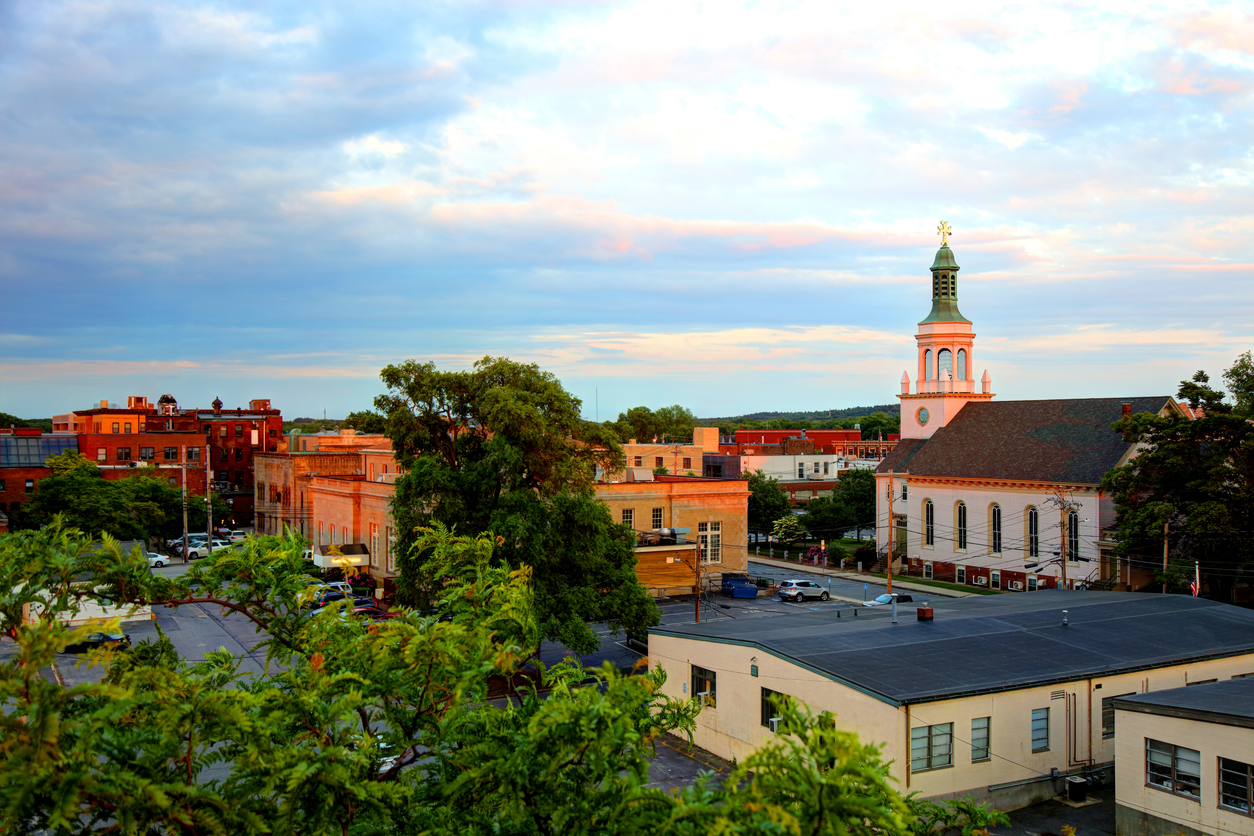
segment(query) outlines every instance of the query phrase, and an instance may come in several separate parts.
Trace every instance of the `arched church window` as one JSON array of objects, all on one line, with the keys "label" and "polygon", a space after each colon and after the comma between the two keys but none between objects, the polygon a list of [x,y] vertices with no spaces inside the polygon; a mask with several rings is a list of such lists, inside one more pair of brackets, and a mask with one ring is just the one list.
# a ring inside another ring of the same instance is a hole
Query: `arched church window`
[{"label": "arched church window", "polygon": [[967,356],[964,349],[960,349],[957,354],[957,368],[955,378],[959,380],[967,380]]},{"label": "arched church window", "polygon": [[924,510],[925,508],[925,544],[928,546],[934,546],[935,538],[934,515],[934,505],[930,499],[925,501]]},{"label": "arched church window", "polygon": [[959,502],[956,509],[957,515],[957,548],[963,550],[967,549],[967,507],[964,502]]},{"label": "arched church window", "polygon": [[1034,507],[1029,507],[1027,517],[1027,532],[1028,558],[1039,558],[1039,523],[1038,510]]},{"label": "arched church window", "polygon": [[930,380],[935,378],[932,367],[932,353],[931,349],[926,349],[924,353],[924,380]]},{"label": "arched church window", "polygon": [[1078,514],[1074,511],[1068,512],[1067,561],[1077,561],[1079,558],[1079,519]]},{"label": "arched church window", "polygon": [[952,354],[949,349],[943,349],[938,352],[938,362],[937,377],[940,377],[941,372],[948,371],[952,380],[953,372],[953,359]]},{"label": "arched church window", "polygon": [[991,529],[992,539],[991,550],[993,554],[1000,554],[1002,551],[1002,513],[999,505],[994,504],[991,509]]}]

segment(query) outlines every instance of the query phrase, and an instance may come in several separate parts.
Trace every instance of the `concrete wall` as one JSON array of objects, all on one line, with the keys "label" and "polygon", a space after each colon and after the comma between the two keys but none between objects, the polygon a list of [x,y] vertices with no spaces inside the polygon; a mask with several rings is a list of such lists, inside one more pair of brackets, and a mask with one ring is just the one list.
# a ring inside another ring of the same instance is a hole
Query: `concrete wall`
[{"label": "concrete wall", "polygon": [[[1254,833],[1254,818],[1218,805],[1218,758],[1223,757],[1247,764],[1254,763],[1254,729],[1229,726],[1195,720],[1119,710],[1116,714],[1117,736],[1116,756],[1118,768],[1116,777],[1117,833],[1121,836],[1164,836],[1182,831],[1188,833],[1223,834]],[[1146,785],[1146,738],[1198,750],[1201,755],[1201,800],[1194,800]]]},{"label": "concrete wall", "polygon": [[[677,698],[691,697],[691,665],[716,671],[717,701],[698,716],[695,743],[727,759],[742,759],[772,736],[761,724],[760,701],[763,687],[798,698],[814,712],[829,711],[836,715],[838,725],[881,747],[884,760],[894,760],[891,773],[904,793],[918,791],[925,797],[970,796],[991,801],[999,809],[1014,809],[1052,797],[1063,789],[1061,782],[1035,780],[1057,768],[1062,775],[1114,763],[1116,739],[1126,739],[1122,724],[1115,739],[1103,738],[1101,698],[1181,687],[1188,681],[1225,678],[1254,670],[1254,654],[1114,676],[897,707],[784,659],[752,647],[657,635],[650,635],[649,666],[667,671],[664,693]],[[910,728],[953,723],[953,757],[951,766],[916,772],[910,771]],[[1033,753],[1031,733],[1032,710],[1050,708],[1049,750]],[[989,760],[972,760],[971,720],[990,717]],[[750,675],[755,663],[759,676]]]}]

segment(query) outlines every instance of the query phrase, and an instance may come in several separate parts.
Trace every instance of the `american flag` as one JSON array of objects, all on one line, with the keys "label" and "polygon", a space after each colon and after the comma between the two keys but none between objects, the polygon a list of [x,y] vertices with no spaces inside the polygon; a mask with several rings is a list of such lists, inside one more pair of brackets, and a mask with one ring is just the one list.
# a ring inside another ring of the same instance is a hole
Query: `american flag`
[{"label": "american flag", "polygon": [[1192,596],[1196,597],[1198,596],[1199,588],[1198,582],[1196,579],[1191,582],[1189,586]]}]

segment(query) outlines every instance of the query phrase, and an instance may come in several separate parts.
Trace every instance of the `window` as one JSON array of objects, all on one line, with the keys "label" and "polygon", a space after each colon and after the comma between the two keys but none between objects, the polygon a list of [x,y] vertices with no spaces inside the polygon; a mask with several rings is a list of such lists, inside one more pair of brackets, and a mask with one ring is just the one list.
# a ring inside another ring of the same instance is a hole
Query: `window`
[{"label": "window", "polygon": [[1033,575],[1029,575],[1027,578],[1027,591],[1036,591],[1038,587],[1038,581],[1037,576]]},{"label": "window", "polygon": [[369,529],[369,537],[370,565],[373,566],[377,565],[378,545],[378,524],[371,523]]},{"label": "window", "polygon": [[957,550],[965,550],[967,547],[967,507],[964,502],[959,502],[957,506],[957,521],[956,525],[957,533]]},{"label": "window", "polygon": [[1146,784],[1152,786],[1200,801],[1200,752],[1182,747],[1146,738]]},{"label": "window", "polygon": [[132,460],[131,451],[130,447],[117,447],[115,459],[120,462],[128,462]]},{"label": "window", "polygon": [[924,353],[924,372],[923,376],[925,380],[930,380],[934,378],[932,366],[932,351],[928,348]]},{"label": "window", "polygon": [[103,447],[97,447],[97,462],[103,462],[107,461],[107,448]]},{"label": "window", "polygon": [[235,436],[237,438],[243,438],[243,424],[237,424],[234,426]]},{"label": "window", "polygon": [[393,551],[394,541],[391,527],[385,527],[384,549],[385,557],[385,564],[387,572],[394,572],[394,562]]},{"label": "window", "polygon": [[124,425],[124,434],[132,434],[132,424],[127,421]]},{"label": "window", "polygon": [[761,690],[761,725],[776,732],[779,719],[779,707],[783,701],[790,698],[786,695],[764,687]]},{"label": "window", "polygon": [[1067,534],[1067,560],[1073,562],[1079,560],[1079,520],[1078,513],[1071,510],[1068,514],[1067,525],[1068,529]]},{"label": "window", "polygon": [[991,510],[991,527],[992,537],[991,550],[993,554],[1000,554],[1002,551],[1002,515],[1000,506],[995,504]]},{"label": "window", "polygon": [[206,437],[211,436],[212,432],[212,425],[207,424],[203,427]]},{"label": "window", "polygon": [[823,464],[823,475],[829,475],[829,470],[830,462],[825,461]]},{"label": "window", "polygon": [[1039,521],[1038,512],[1035,507],[1029,507],[1027,517],[1027,537],[1028,557],[1033,558],[1039,557]]},{"label": "window", "polygon": [[907,484],[903,482],[901,489],[901,499],[905,502],[908,498],[908,489]]},{"label": "window", "polygon": [[200,447],[189,447],[187,450],[187,461],[200,461]]},{"label": "window", "polygon": [[173,476],[169,476],[167,480],[171,486],[177,486],[177,478]]},{"label": "window", "polygon": [[1031,729],[1032,735],[1032,752],[1049,751],[1049,708],[1032,709]]},{"label": "window", "polygon": [[643,466],[642,461],[643,463],[643,456],[635,456],[633,459],[634,465],[632,466],[639,467]]},{"label": "window", "polygon": [[956,566],[956,582],[960,584],[966,584],[966,571],[965,566]]},{"label": "window", "polygon": [[692,459],[689,457],[684,457],[682,460],[682,468],[687,471],[692,469]]},{"label": "window", "polygon": [[663,457],[655,457],[655,461],[654,466],[656,468],[660,468],[664,466],[663,461]]},{"label": "window", "polygon": [[243,448],[238,448],[238,446],[235,450],[235,461],[243,461]]},{"label": "window", "polygon": [[634,509],[622,509],[621,514],[621,520],[623,524],[629,527],[634,527]]},{"label": "window", "polygon": [[797,479],[805,479],[805,463],[800,461],[797,465]]},{"label": "window", "polygon": [[698,527],[698,537],[703,564],[721,563],[721,522],[699,522]]},{"label": "window", "polygon": [[0,493],[3,493],[5,490],[5,481],[4,479],[0,479]]},{"label": "window", "polygon": [[955,379],[960,380],[967,380],[967,356],[964,349],[960,349],[957,354],[957,363]]},{"label": "window", "polygon": [[25,479],[24,482],[24,487],[25,493],[31,493],[34,491],[34,487],[35,483],[33,479]]},{"label": "window", "polygon": [[999,570],[990,570],[990,589],[1001,589],[1001,578]]},{"label": "window", "polygon": [[139,457],[141,461],[151,461],[155,460],[155,448],[151,447],[139,447]]},{"label": "window", "polygon": [[1115,735],[1115,713],[1113,701],[1118,698],[1133,695],[1131,694],[1122,694],[1104,698],[1101,701],[1102,725],[1102,739],[1112,739]]},{"label": "window", "polygon": [[93,431],[96,433],[101,433],[102,429],[102,425],[101,422],[94,422],[94,426]]},{"label": "window", "polygon": [[652,528],[655,530],[659,529],[663,527],[663,508],[652,508]]},{"label": "window", "polygon": [[163,450],[163,459],[166,461],[178,461],[178,447],[165,447]]},{"label": "window", "polygon": [[925,579],[932,579],[934,576],[933,564],[929,562],[924,563],[923,572]]},{"label": "window", "polygon": [[951,380],[953,376],[953,360],[951,351],[948,349],[942,349],[938,352],[937,359],[937,377],[940,378],[943,372],[949,372]]},{"label": "window", "polygon": [[971,762],[981,761],[990,759],[990,751],[989,742],[991,717],[982,717],[972,719],[971,728]]},{"label": "window", "polygon": [[225,439],[228,435],[228,425],[222,424],[220,427],[220,437]]},{"label": "window", "polygon": [[1219,757],[1219,804],[1247,815],[1254,815],[1254,766],[1227,758]]},{"label": "window", "polygon": [[911,772],[947,767],[952,764],[952,723],[916,727],[911,730]]},{"label": "window", "polygon": [[693,664],[691,678],[692,697],[696,698],[701,697],[709,708],[714,708],[716,703],[716,673]]},{"label": "window", "polygon": [[1186,682],[1186,686],[1193,686],[1213,683],[1217,681],[1216,677],[1211,679],[1194,681],[1190,682]]},{"label": "window", "polygon": [[929,547],[934,546],[935,534],[934,506],[931,500],[926,500],[924,506],[925,530],[925,545]]},{"label": "window", "polygon": [[323,543],[323,523],[320,521],[318,524],[318,542],[319,544]]},{"label": "window", "polygon": [[112,422],[112,433],[116,434],[120,432],[120,424],[116,422]]}]

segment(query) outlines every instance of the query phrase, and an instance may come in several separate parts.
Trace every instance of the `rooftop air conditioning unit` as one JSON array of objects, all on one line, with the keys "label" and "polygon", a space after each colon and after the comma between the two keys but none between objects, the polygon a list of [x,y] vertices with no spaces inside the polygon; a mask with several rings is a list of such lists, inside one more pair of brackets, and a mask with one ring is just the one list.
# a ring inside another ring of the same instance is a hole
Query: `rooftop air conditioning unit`
[{"label": "rooftop air conditioning unit", "polygon": [[1012,581],[1010,584],[1010,589],[1020,591],[1023,589],[1023,583],[1019,581]]},{"label": "rooftop air conditioning unit", "polygon": [[978,576],[973,579],[976,585],[986,586],[988,583],[988,578],[983,576]]}]

